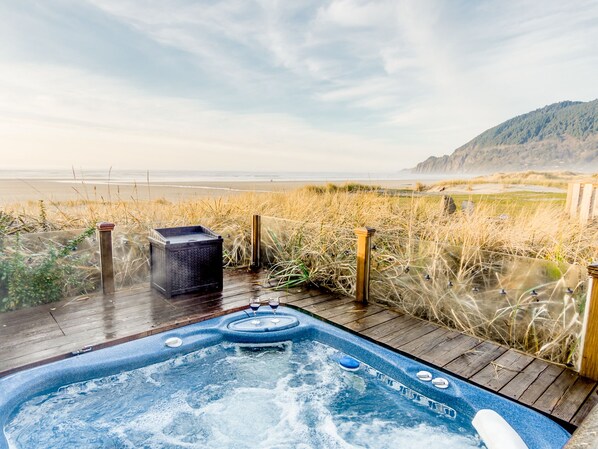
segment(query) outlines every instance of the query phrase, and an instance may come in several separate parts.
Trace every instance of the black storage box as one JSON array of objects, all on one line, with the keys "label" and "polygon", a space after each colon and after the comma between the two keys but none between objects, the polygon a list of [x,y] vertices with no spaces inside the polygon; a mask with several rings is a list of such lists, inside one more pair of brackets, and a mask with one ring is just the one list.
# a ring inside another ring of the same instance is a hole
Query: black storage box
[{"label": "black storage box", "polygon": [[175,295],[186,293],[204,291],[222,291],[223,285],[222,249],[223,239],[207,228],[200,226],[154,229],[149,236],[150,246],[151,285],[169,298]]}]

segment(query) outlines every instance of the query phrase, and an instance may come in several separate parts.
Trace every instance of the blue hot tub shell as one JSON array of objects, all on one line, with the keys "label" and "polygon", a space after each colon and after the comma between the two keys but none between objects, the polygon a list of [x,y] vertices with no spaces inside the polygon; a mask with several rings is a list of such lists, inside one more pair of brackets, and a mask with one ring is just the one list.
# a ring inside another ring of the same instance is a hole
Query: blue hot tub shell
[{"label": "blue hot tub shell", "polygon": [[[516,431],[529,449],[560,449],[570,437],[569,433],[552,420],[528,408],[413,360],[331,325],[292,309],[286,308],[276,316],[281,319],[281,326],[248,326],[247,321],[251,318],[244,312],[239,312],[115,346],[91,352],[17,373],[0,379],[0,423],[2,430],[19,405],[36,395],[53,390],[65,385],[115,374],[166,360],[174,356],[188,353],[222,342],[263,344],[290,340],[311,339],[331,346],[379,372],[384,381],[395,382],[408,390],[409,394],[423,397],[433,407],[446,405],[447,413],[459,413],[472,418],[481,410],[495,410]],[[440,377],[448,380],[449,388],[441,389],[429,382],[418,379],[417,374],[422,371],[430,372],[434,378]],[[176,347],[166,346],[166,339],[181,338],[182,344]],[[3,431],[0,437],[0,449],[9,449]],[[258,317],[264,318],[267,314],[259,313]]]}]

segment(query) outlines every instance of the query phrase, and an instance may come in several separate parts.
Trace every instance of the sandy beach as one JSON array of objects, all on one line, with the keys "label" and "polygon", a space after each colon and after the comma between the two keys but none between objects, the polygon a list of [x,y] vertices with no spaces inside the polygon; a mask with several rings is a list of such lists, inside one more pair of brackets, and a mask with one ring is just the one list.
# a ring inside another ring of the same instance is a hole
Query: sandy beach
[{"label": "sandy beach", "polygon": [[[113,181],[109,183],[102,181],[71,181],[40,179],[0,179],[0,204],[9,204],[43,200],[49,202],[56,202],[86,200],[109,201],[154,200],[163,199],[171,201],[225,197],[250,192],[260,193],[285,192],[308,185],[325,185],[329,181],[235,181],[209,182],[199,181],[176,183],[178,182],[166,182],[134,183]],[[408,188],[414,185],[416,180],[377,181],[371,179],[367,184],[374,184],[386,188]],[[335,181],[337,185],[345,182]]]},{"label": "sandy beach", "polygon": [[[73,181],[49,179],[0,179],[0,204],[11,204],[43,200],[49,202],[59,202],[85,200],[100,201],[165,200],[173,202],[184,200],[218,198],[247,193],[265,193],[286,192],[309,185],[326,185],[330,181],[302,181],[298,180],[288,181],[194,181],[174,182],[156,181],[141,183],[135,183],[123,181]],[[490,194],[520,191],[561,193],[567,191],[560,188],[518,184],[483,183],[472,185],[457,185],[445,187],[442,194]],[[333,183],[340,185],[350,182],[356,182],[379,186],[385,189],[410,189],[419,181],[415,179],[353,181],[348,179],[344,181],[337,181]],[[440,194],[440,186],[428,190],[432,194]]]}]

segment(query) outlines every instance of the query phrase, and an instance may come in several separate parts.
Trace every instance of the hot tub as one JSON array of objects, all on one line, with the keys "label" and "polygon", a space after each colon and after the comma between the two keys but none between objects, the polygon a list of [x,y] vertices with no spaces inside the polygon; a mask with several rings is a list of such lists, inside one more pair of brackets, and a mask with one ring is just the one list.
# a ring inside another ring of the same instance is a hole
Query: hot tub
[{"label": "hot tub", "polygon": [[299,312],[286,309],[275,316],[259,312],[257,320],[244,311],[35,368],[0,379],[1,448],[269,448],[417,448],[560,449],[570,437],[558,424],[534,411],[462,381]]}]

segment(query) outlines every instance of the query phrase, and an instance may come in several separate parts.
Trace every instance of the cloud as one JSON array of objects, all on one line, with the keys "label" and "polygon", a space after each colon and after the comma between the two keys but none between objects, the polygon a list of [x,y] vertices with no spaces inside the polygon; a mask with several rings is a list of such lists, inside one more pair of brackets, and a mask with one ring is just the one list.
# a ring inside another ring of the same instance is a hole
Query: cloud
[{"label": "cloud", "polygon": [[375,2],[359,0],[336,0],[319,9],[317,20],[321,21],[328,25],[332,24],[344,27],[357,28],[368,28],[389,25],[388,18],[393,16],[395,11],[395,2],[383,1]]},{"label": "cloud", "polygon": [[[190,160],[216,167],[224,162],[241,166],[371,170],[407,167],[430,155],[448,153],[486,129],[514,116],[563,99],[590,100],[596,97],[595,75],[598,70],[598,3],[590,0],[543,0],[541,9],[535,1],[405,0],[343,0],[288,2],[261,0],[194,1],[106,0],[43,2],[25,1],[0,3],[3,25],[0,29],[0,114],[5,120],[0,132],[23,154],[35,154],[46,163],[40,148],[49,148],[68,159],[92,160],[88,149],[103,150],[105,159],[134,165],[146,148],[153,152],[142,159],[148,164],[163,165],[160,151],[175,155],[168,163]],[[19,152],[11,152],[10,159],[17,164]]]},{"label": "cloud", "polygon": [[[194,167],[205,169],[302,170],[327,171],[352,169],[362,162],[364,148],[392,154],[394,147],[383,141],[316,129],[299,119],[283,114],[260,113],[244,114],[214,109],[199,101],[181,98],[148,95],[125,84],[75,70],[49,66],[34,72],[29,65],[0,66],[0,119],[0,133],[6,153],[2,156],[4,164],[16,166],[26,153],[28,164],[40,167],[59,164],[64,166],[98,164],[123,166],[127,168],[167,168]],[[367,169],[380,170],[386,167],[374,161]]]}]

